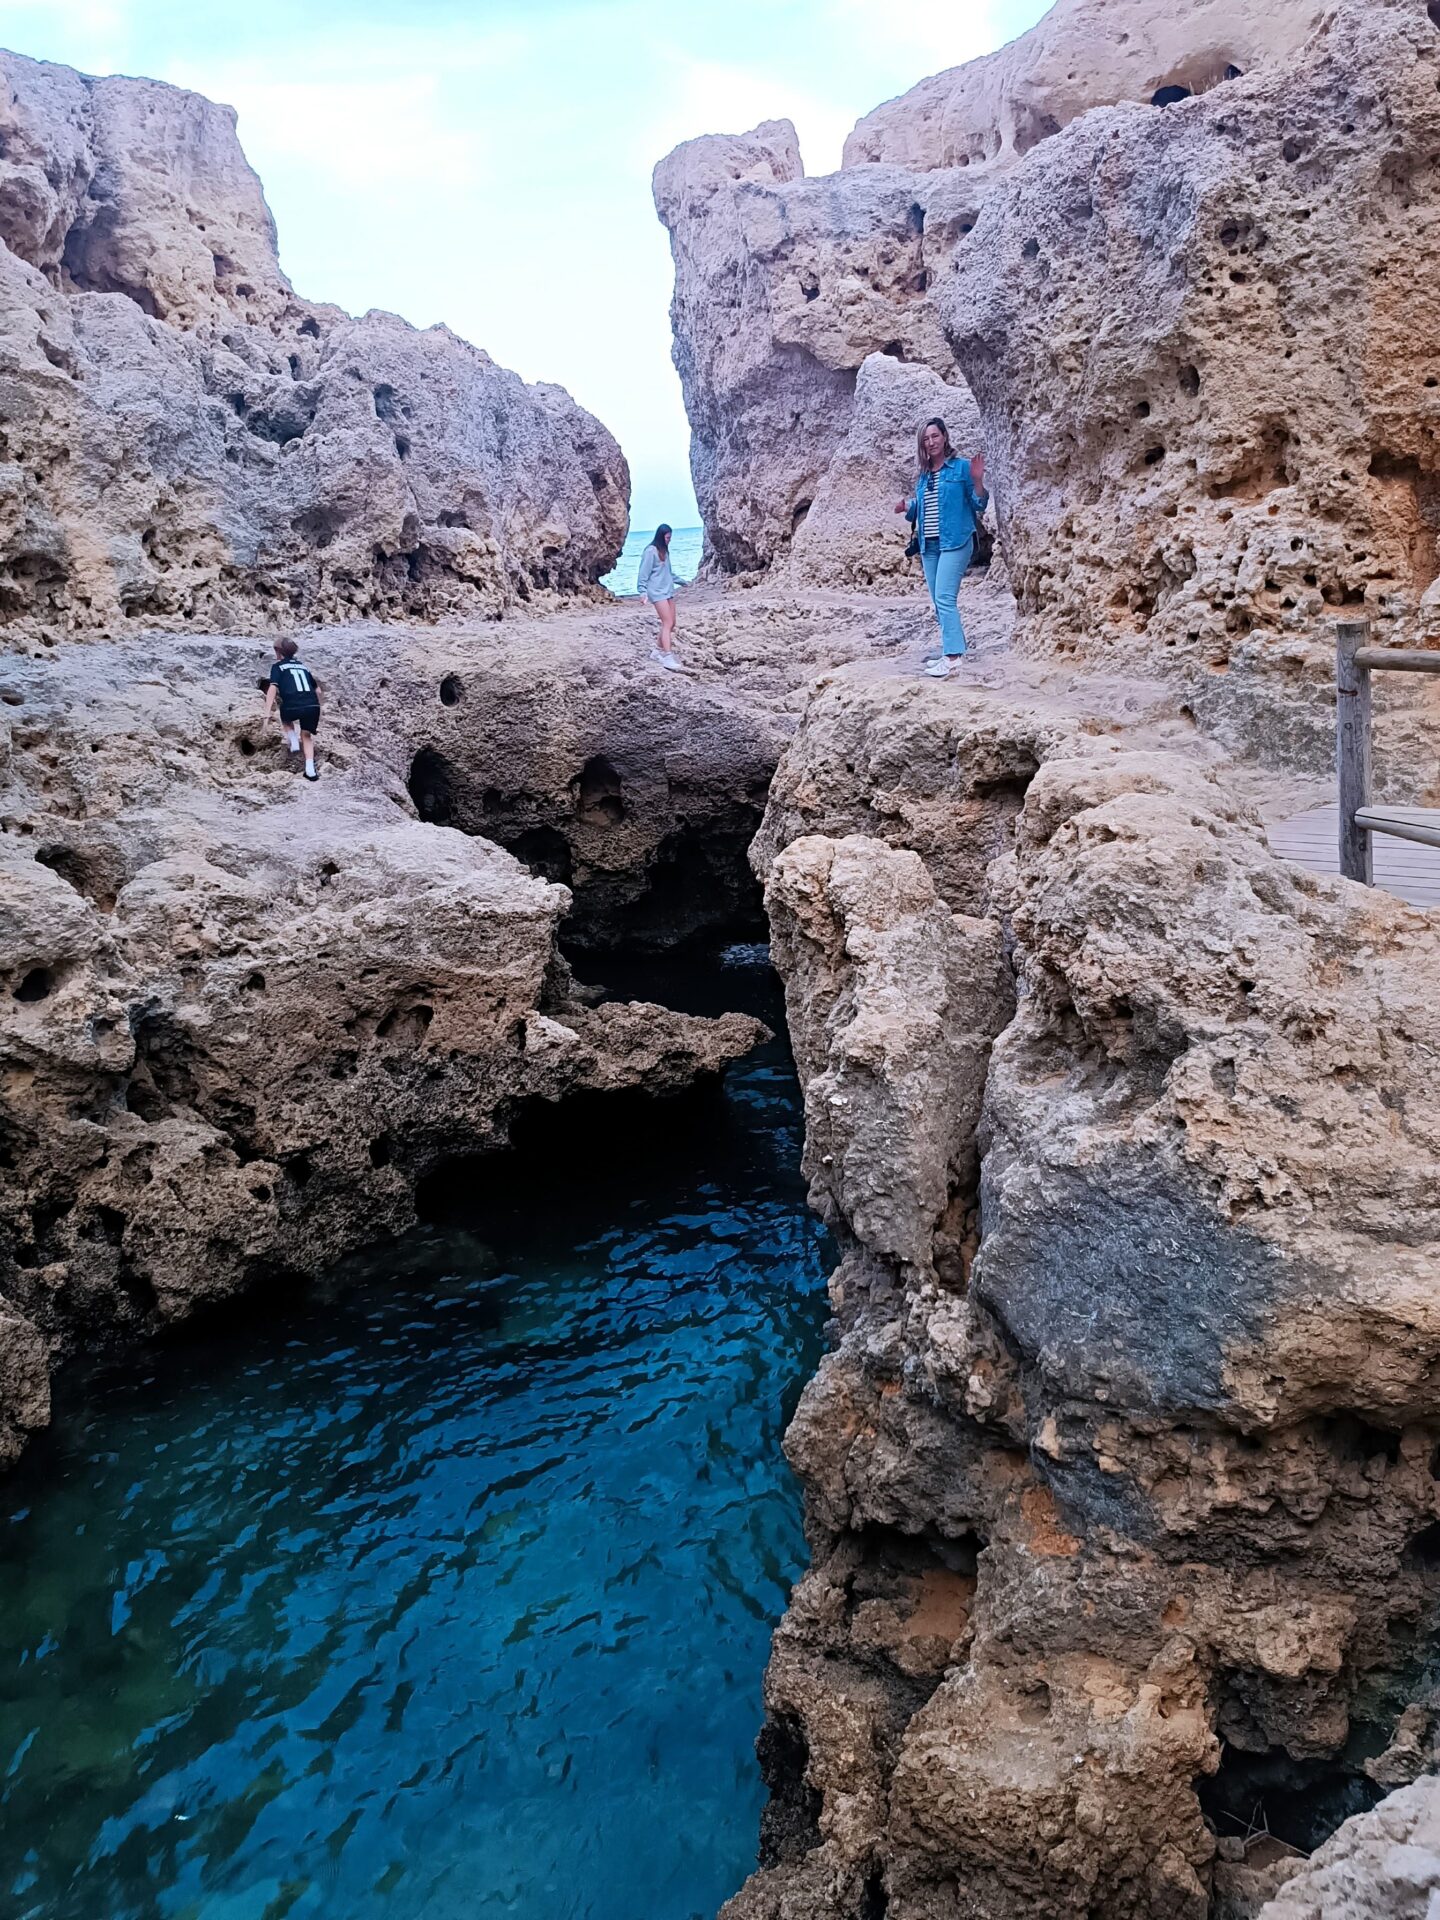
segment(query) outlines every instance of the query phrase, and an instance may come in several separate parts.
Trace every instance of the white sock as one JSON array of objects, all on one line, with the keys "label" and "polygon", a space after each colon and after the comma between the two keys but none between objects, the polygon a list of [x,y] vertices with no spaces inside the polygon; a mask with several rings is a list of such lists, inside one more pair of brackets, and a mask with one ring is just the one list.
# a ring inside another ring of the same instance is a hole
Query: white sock
[{"label": "white sock", "polygon": [[298,726],[293,732],[287,728],[284,732],[289,750],[293,753],[299,751],[301,745]]},{"label": "white sock", "polygon": [[307,757],[305,764],[305,769],[307,773],[314,773],[315,769],[315,763],[313,757]]}]

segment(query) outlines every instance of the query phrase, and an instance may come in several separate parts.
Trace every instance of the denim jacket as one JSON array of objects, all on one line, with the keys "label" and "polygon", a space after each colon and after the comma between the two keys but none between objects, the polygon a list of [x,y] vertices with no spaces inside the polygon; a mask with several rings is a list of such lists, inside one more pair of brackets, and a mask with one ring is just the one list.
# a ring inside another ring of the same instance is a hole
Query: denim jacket
[{"label": "denim jacket", "polygon": [[[988,502],[988,493],[976,493],[968,458],[952,455],[937,472],[936,479],[939,491],[939,544],[942,551],[956,550],[971,541]],[[926,476],[922,473],[917,479],[916,490],[906,506],[906,517],[919,530],[922,524],[921,513]]]}]

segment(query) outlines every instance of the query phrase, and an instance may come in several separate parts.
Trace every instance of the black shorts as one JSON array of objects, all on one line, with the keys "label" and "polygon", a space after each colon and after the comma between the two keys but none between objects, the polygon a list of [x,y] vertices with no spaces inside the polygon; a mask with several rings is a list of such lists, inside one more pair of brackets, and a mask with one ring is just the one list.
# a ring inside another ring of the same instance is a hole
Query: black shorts
[{"label": "black shorts", "polygon": [[314,735],[318,730],[322,711],[317,703],[309,706],[290,708],[281,705],[281,714],[282,724],[288,726],[298,723],[302,731]]}]

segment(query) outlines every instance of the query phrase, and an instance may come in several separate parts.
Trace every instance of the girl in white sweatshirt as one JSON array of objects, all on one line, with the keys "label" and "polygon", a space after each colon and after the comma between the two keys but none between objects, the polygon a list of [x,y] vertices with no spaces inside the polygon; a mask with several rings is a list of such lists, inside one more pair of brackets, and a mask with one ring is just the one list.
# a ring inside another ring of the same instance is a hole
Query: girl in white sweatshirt
[{"label": "girl in white sweatshirt", "polygon": [[669,556],[672,529],[662,522],[641,558],[637,581],[637,591],[643,604],[647,603],[655,608],[660,620],[658,643],[652,650],[651,658],[666,669],[678,670],[681,664],[674,650],[674,639],[676,623],[675,582]]}]

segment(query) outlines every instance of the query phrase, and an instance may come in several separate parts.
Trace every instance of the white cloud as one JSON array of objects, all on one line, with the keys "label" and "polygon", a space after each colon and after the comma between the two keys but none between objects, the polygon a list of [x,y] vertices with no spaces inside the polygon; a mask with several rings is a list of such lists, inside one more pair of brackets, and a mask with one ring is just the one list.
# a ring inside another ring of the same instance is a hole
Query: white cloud
[{"label": "white cloud", "polygon": [[677,142],[705,132],[740,132],[767,118],[793,119],[810,173],[833,171],[855,118],[934,71],[995,45],[1039,14],[1044,0],[981,0],[936,8],[924,28],[880,0],[689,0],[658,22],[647,0],[394,0],[391,8],[328,0],[67,0],[0,0],[0,41],[95,72],[145,72],[195,89],[237,108],[241,137],[276,213],[284,265],[302,294],[354,309],[383,305],[422,325],[442,319],[527,377],[559,380],[618,433],[635,470],[637,516],[688,519],[687,430],[669,357],[669,247],[652,211],[652,167]]}]

